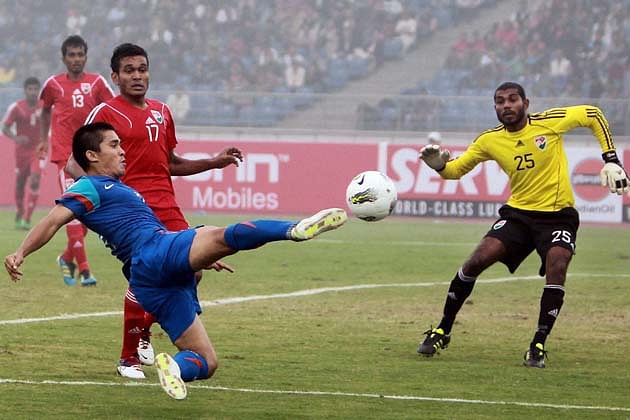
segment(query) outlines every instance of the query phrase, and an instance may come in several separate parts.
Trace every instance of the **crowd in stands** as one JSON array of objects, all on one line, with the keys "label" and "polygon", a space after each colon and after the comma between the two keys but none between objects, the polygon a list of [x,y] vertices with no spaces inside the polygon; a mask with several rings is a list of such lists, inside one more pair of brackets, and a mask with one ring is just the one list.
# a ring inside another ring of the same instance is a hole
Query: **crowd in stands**
[{"label": "crowd in stands", "polygon": [[[376,70],[387,60],[399,59],[439,28],[447,27],[464,18],[481,6],[497,0],[215,0],[211,3],[192,0],[114,0],[106,2],[87,2],[79,0],[7,0],[0,3],[0,34],[5,46],[0,52],[0,86],[19,86],[27,73],[44,79],[52,73],[64,71],[60,59],[59,45],[68,34],[81,34],[89,43],[89,70],[109,76],[109,57],[114,46],[123,42],[134,42],[146,48],[150,56],[153,90],[190,90],[228,93],[232,99],[206,104],[228,120],[238,113],[259,115],[264,110],[280,115],[270,115],[271,120],[282,117],[282,113],[310,103],[308,93],[333,92],[344,87],[350,80],[364,77]],[[302,93],[301,98],[283,103],[253,103],[251,92]],[[191,110],[198,108],[192,103]]]},{"label": "crowd in stands", "polygon": [[[486,98],[501,81],[515,80],[525,87],[529,96],[550,99],[541,103],[557,106],[588,98],[593,104],[601,101],[601,105],[618,133],[628,132],[627,121],[630,114],[627,101],[615,100],[630,97],[630,0],[550,0],[530,2],[513,16],[493,25],[489,30],[464,33],[452,46],[444,66],[430,82],[422,82],[401,92],[404,95],[414,95],[418,99],[398,101],[394,105],[395,111],[391,110],[392,99],[382,100],[379,106],[386,109],[370,128],[414,130],[420,126],[425,130],[436,129],[427,123],[424,109],[428,99],[423,95],[481,96]],[[466,125],[466,119],[480,120],[492,125],[493,115],[487,112],[487,106],[458,106],[458,101],[449,101],[449,107],[443,105],[439,111],[441,120],[434,123],[456,129]],[[397,114],[396,128],[386,115]],[[359,117],[359,123],[365,125],[366,121]]]}]

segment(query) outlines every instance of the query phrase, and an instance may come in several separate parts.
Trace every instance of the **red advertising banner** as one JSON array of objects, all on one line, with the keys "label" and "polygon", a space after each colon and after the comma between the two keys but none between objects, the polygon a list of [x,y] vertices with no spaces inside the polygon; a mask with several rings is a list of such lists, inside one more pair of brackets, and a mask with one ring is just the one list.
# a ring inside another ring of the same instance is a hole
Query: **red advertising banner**
[{"label": "red advertising banner", "polygon": [[[192,176],[173,178],[179,204],[184,210],[194,211],[273,214],[306,214],[322,208],[336,206],[345,207],[345,188],[354,175],[362,171],[376,169],[388,174],[397,186],[399,200],[394,211],[394,215],[420,217],[472,217],[495,218],[498,210],[510,195],[508,178],[494,161],[482,163],[460,180],[444,180],[434,171],[418,160],[418,145],[406,145],[383,143],[295,142],[250,139],[237,141],[227,140],[209,141],[181,140],[177,148],[177,154],[190,159],[211,157],[225,147],[236,146],[244,151],[244,161],[240,166],[206,172]],[[582,221],[611,222],[630,221],[630,198],[613,195],[599,185],[599,172],[602,164],[598,148],[566,148],[577,205]],[[0,205],[14,206],[14,147],[11,141],[3,137],[0,141],[0,164],[3,169],[4,182],[0,183]],[[39,207],[51,207],[59,193],[56,168],[48,164],[43,175]],[[630,161],[630,150],[618,150],[626,163]],[[455,155],[462,152],[464,147],[449,147]]]},{"label": "red advertising banner", "polygon": [[181,141],[176,149],[178,154],[189,159],[209,157],[229,146],[237,146],[244,152],[244,160],[238,168],[231,167],[218,171],[211,171],[193,176],[175,178],[174,183],[178,200],[183,209],[226,212],[295,214],[308,213],[327,207],[343,207],[345,202],[345,189],[350,180],[361,171],[375,169],[377,165],[377,146],[372,144],[309,143],[305,142],[275,142]]}]

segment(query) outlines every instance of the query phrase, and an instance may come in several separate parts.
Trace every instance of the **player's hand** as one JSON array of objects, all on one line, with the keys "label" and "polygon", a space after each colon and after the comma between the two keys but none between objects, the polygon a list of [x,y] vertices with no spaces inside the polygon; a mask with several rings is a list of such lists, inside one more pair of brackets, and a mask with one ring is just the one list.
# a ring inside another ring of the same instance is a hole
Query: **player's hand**
[{"label": "player's hand", "polygon": [[215,161],[218,168],[222,168],[226,167],[231,164],[234,164],[235,166],[239,166],[239,163],[243,161],[243,155],[241,150],[235,147],[230,147],[223,150],[217,155],[213,158]]},{"label": "player's hand", "polygon": [[39,159],[45,159],[47,155],[48,150],[48,146],[47,142],[40,142],[36,148],[36,152]]},{"label": "player's hand", "polygon": [[213,263],[206,269],[211,269],[217,271],[217,272],[225,270],[231,273],[234,273],[234,268],[227,264],[221,261],[217,261]]},{"label": "player's hand", "polygon": [[600,172],[601,186],[608,187],[611,193],[615,193],[621,195],[626,192],[630,191],[630,180],[623,167],[618,164],[611,162],[606,162]]},{"label": "player's hand", "polygon": [[19,268],[23,262],[23,258],[15,254],[11,254],[6,256],[4,262],[5,268],[9,274],[12,281],[16,282],[21,280],[23,273]]},{"label": "player's hand", "polygon": [[435,144],[431,144],[423,147],[420,151],[420,157],[428,166],[437,171],[443,170],[450,158],[450,151],[441,148],[440,145]]}]

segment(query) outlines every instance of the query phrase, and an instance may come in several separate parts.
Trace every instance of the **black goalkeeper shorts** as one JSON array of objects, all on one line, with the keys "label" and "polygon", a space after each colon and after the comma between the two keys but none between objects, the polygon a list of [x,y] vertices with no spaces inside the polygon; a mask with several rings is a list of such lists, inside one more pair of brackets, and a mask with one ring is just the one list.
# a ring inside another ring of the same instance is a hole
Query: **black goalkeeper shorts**
[{"label": "black goalkeeper shorts", "polygon": [[539,271],[540,276],[545,276],[546,254],[551,247],[559,246],[568,249],[575,255],[577,233],[579,226],[579,213],[571,206],[555,212],[546,212],[522,210],[505,205],[499,209],[499,218],[485,236],[497,238],[506,246],[507,255],[500,261],[508,267],[509,271],[513,273],[532,251],[536,250],[541,259],[541,267]]}]

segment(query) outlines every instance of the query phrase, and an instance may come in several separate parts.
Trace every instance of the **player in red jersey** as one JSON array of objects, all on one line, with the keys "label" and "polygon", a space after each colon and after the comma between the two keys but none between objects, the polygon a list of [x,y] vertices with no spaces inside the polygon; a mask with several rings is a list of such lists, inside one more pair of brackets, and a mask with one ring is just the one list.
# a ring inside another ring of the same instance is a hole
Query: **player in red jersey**
[{"label": "player in red jersey", "polygon": [[[237,165],[242,159],[242,152],[236,148],[227,148],[212,159],[189,160],[179,157],[174,152],[177,143],[173,118],[169,107],[161,101],[146,98],[149,82],[149,62],[147,53],[143,48],[133,44],[121,44],[114,51],[111,59],[112,81],[119,87],[120,95],[95,107],[88,117],[85,123],[106,122],[113,126],[121,139],[121,146],[125,150],[127,167],[122,181],[140,193],[162,223],[171,231],[185,229],[189,226],[175,199],[171,176],[186,176],[212,169],[223,168],[232,164]],[[136,379],[145,378],[140,364],[153,364],[153,350],[151,346],[149,329],[154,320],[137,302],[131,290],[127,290],[124,307],[123,345],[118,370],[119,375]],[[220,262],[214,268],[218,270],[232,268]],[[71,160],[69,170],[78,174],[76,166]]]},{"label": "player in red jersey", "polygon": [[[38,79],[34,77],[29,77],[23,82],[25,98],[13,103],[9,106],[3,119],[2,128],[3,134],[16,142],[15,154],[16,162],[16,173],[15,200],[17,209],[15,221],[16,228],[30,230],[31,216],[38,199],[39,193],[41,171],[43,164],[37,151],[37,147],[39,143],[40,131],[41,104],[38,100],[38,94],[41,85]],[[28,180],[30,188],[25,192]],[[11,130],[15,124],[15,133]]]},{"label": "player in red jersey", "polygon": [[[68,71],[52,76],[45,81],[39,97],[43,101],[40,149],[47,150],[48,144],[48,135],[50,129],[50,160],[58,166],[60,188],[62,193],[74,180],[64,170],[71,152],[72,136],[77,129],[82,126],[87,116],[94,106],[113,97],[113,92],[103,77],[96,73],[84,72],[88,52],[87,42],[77,35],[67,37],[61,46],[62,60]],[[91,275],[84,244],[84,240],[87,230],[79,221],[74,221],[65,226],[68,239],[66,250],[57,258],[66,285],[72,285],[76,283],[74,276],[77,265],[83,286],[96,285],[96,279]]]}]

